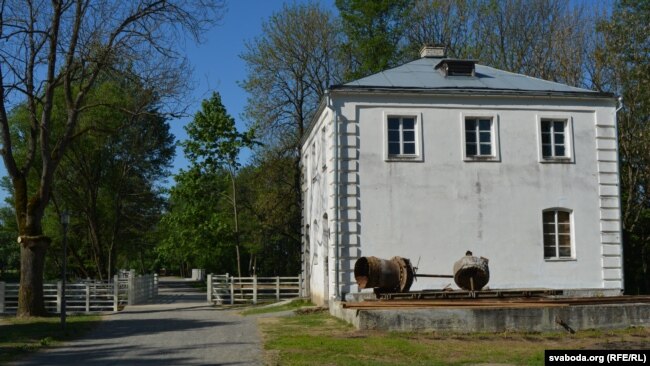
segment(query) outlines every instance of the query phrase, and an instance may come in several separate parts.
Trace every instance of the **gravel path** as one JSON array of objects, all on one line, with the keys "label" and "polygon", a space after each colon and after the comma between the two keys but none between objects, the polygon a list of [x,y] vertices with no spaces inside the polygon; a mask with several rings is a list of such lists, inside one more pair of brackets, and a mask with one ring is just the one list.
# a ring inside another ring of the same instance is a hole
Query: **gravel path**
[{"label": "gravel path", "polygon": [[233,312],[215,309],[206,304],[205,293],[192,289],[186,281],[162,279],[160,283],[159,294],[155,304],[132,306],[127,307],[124,311],[106,316],[97,329],[83,339],[68,343],[63,346],[40,352],[13,365],[153,365],[262,365],[260,339],[255,319],[240,316]]}]

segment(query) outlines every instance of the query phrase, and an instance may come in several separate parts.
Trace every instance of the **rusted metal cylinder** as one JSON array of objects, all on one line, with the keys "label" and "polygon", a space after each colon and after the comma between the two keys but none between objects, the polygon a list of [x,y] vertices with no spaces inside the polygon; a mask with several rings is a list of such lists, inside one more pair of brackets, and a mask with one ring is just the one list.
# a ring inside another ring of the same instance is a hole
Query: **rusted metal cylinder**
[{"label": "rusted metal cylinder", "polygon": [[462,289],[470,291],[477,291],[482,289],[489,281],[489,274],[488,259],[481,257],[475,257],[468,251],[464,257],[454,263],[453,269],[454,273],[454,281]]},{"label": "rusted metal cylinder", "polygon": [[380,292],[408,292],[414,280],[414,270],[409,259],[395,256],[389,260],[386,260],[371,256],[369,257],[362,257],[357,260],[355,264],[354,271],[355,278],[360,289],[373,288]]}]

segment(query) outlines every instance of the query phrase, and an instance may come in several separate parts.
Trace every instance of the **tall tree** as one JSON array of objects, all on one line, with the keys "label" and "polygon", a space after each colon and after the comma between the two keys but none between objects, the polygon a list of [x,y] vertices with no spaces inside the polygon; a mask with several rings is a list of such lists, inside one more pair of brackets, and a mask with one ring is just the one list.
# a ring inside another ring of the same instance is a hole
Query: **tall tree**
[{"label": "tall tree", "polygon": [[175,185],[171,189],[169,197],[169,208],[162,218],[160,226],[160,239],[156,248],[161,264],[171,270],[179,269],[181,275],[186,275],[190,268],[204,268],[209,271],[235,273],[237,266],[236,258],[233,254],[234,245],[233,210],[228,198],[232,186],[227,172],[204,172],[195,165],[186,171],[179,172],[175,177]]},{"label": "tall tree", "polygon": [[[17,316],[43,315],[45,311],[42,288],[45,253],[51,241],[43,232],[42,222],[45,210],[50,201],[55,173],[65,153],[72,141],[82,136],[84,131],[78,128],[79,116],[95,105],[88,103],[87,96],[102,72],[115,65],[115,60],[125,61],[146,84],[156,82],[162,86],[157,90],[169,92],[179,87],[178,58],[173,48],[176,39],[186,31],[196,38],[213,19],[222,5],[199,0],[158,1],[152,0],[98,2],[87,0],[40,2],[9,0],[0,3],[0,40],[3,46],[0,52],[0,129],[3,161],[12,181],[21,250],[21,281]],[[12,136],[8,112],[18,103],[26,103],[29,117],[29,134],[18,139]],[[60,120],[53,119],[55,89],[62,88],[65,102],[65,118]],[[26,157],[18,158],[14,153],[14,145],[27,145]],[[35,171],[40,177],[37,185],[30,187],[28,177]]]},{"label": "tall tree", "polygon": [[[52,245],[56,248],[61,242],[58,218],[63,210],[71,211],[71,216],[69,252],[73,257],[71,272],[77,271],[80,276],[104,279],[111,277],[119,254],[124,254],[120,247],[138,253],[144,246],[131,243],[143,244],[162,209],[163,201],[156,183],[165,176],[174,154],[174,143],[166,118],[156,111],[156,101],[149,96],[156,93],[146,89],[126,75],[107,73],[100,76],[100,81],[89,93],[87,98],[90,103],[101,102],[111,104],[87,110],[79,119],[79,128],[89,130],[84,139],[77,139],[70,144],[57,170],[53,183],[52,200],[55,206],[48,208],[43,222],[44,234],[53,239]],[[27,106],[22,105],[13,111],[10,117],[15,136],[27,135],[29,127]],[[60,88],[55,91],[53,120],[58,121],[64,118],[65,105]],[[17,156],[26,156],[25,146],[17,146],[14,151]],[[37,185],[38,174],[31,174],[28,178],[28,184]],[[59,263],[55,255],[54,262]],[[139,110],[143,113],[132,113]]]},{"label": "tall tree", "polygon": [[480,2],[476,8],[476,16],[471,28],[473,42],[471,56],[480,60],[484,64],[522,74],[582,87],[584,74],[583,69],[587,48],[586,37],[589,30],[593,31],[593,22],[588,22],[587,15],[581,6],[564,0],[533,0],[529,1],[509,0],[485,0]]},{"label": "tall tree", "polygon": [[355,79],[379,72],[396,65],[403,61],[401,54],[401,42],[404,36],[404,29],[409,17],[413,1],[408,0],[336,0],[336,5],[339,10],[342,22],[342,28],[346,36],[346,42],[342,53],[350,60],[350,68],[346,74],[346,79]]},{"label": "tall tree", "polygon": [[297,201],[288,198],[300,193],[294,185],[295,178],[294,174],[299,174],[294,168],[292,158],[287,156],[280,151],[266,148],[263,152],[259,150],[251,164],[241,170],[238,179],[240,187],[242,200],[242,214],[247,224],[246,237],[252,261],[249,262],[249,272],[254,272],[269,276],[294,275],[300,271],[300,261],[301,239],[300,232],[301,220],[301,209]]},{"label": "tall tree", "polygon": [[[343,68],[337,57],[341,43],[339,25],[331,12],[314,3],[286,6],[281,11],[272,15],[262,28],[263,35],[246,43],[246,50],[241,56],[246,63],[248,74],[241,86],[249,93],[246,115],[264,145],[256,152],[261,158],[268,151],[273,151],[272,156],[285,162],[292,161],[291,170],[280,174],[272,174],[274,181],[264,180],[272,187],[280,189],[286,194],[266,196],[268,207],[283,207],[289,202],[291,207],[300,207],[302,197],[300,192],[300,142],[326,90],[332,85],[340,82]],[[299,211],[292,209],[285,212],[277,219],[284,222],[283,229],[292,228],[296,231],[289,237],[299,237],[300,223]],[[295,245],[294,251],[300,249],[300,242],[284,237],[284,245]],[[291,189],[284,187],[287,177],[292,178]]]},{"label": "tall tree", "polygon": [[405,35],[408,45],[408,56],[416,58],[420,49],[423,45],[441,45],[446,47],[448,57],[466,58],[470,52],[474,42],[471,28],[477,14],[475,10],[477,5],[477,0],[415,0],[409,21],[405,26]]},{"label": "tall tree", "polygon": [[316,4],[284,5],[281,11],[272,15],[262,26],[263,35],[246,43],[244,53],[240,56],[246,63],[248,74],[241,86],[250,94],[246,108],[246,116],[253,124],[259,136],[267,146],[280,147],[293,156],[298,156],[299,142],[324,93],[328,87],[340,81],[341,67],[336,57],[340,43],[337,24],[332,13]]},{"label": "tall tree", "polygon": [[240,165],[237,159],[240,152],[243,148],[251,148],[254,143],[253,136],[255,131],[252,129],[244,133],[239,132],[236,127],[234,119],[228,114],[219,94],[215,92],[209,100],[203,100],[202,109],[195,114],[193,121],[185,127],[189,139],[181,143],[184,149],[185,154],[196,169],[201,173],[214,174],[220,171],[227,172],[231,182],[231,190],[227,198],[232,206],[233,212],[233,235],[236,252],[238,277],[241,277],[241,264],[240,239],[236,176]]},{"label": "tall tree", "polygon": [[616,3],[611,18],[600,23],[599,28],[603,36],[604,42],[597,50],[596,57],[600,65],[600,72],[596,80],[598,88],[616,93],[622,97],[623,105],[618,114],[618,125],[620,160],[620,172],[622,196],[622,213],[624,233],[624,247],[626,290],[630,293],[650,293],[650,287],[650,87],[650,22],[650,2],[641,0],[621,0]]},{"label": "tall tree", "polygon": [[[112,124],[114,128],[120,128],[120,134],[108,132],[93,133],[82,143],[73,143],[62,162],[56,178],[53,199],[59,211],[66,209],[74,213],[75,219],[70,231],[75,243],[71,251],[78,261],[85,275],[100,279],[112,277],[119,257],[124,258],[128,252],[139,253],[144,249],[148,234],[152,232],[162,212],[164,201],[158,183],[168,171],[174,154],[174,141],[165,118],[151,110],[148,114],[115,116],[118,120],[108,120],[109,113],[103,114],[105,124]],[[85,262],[91,265],[84,268]],[[86,255],[79,254],[82,250]]]}]

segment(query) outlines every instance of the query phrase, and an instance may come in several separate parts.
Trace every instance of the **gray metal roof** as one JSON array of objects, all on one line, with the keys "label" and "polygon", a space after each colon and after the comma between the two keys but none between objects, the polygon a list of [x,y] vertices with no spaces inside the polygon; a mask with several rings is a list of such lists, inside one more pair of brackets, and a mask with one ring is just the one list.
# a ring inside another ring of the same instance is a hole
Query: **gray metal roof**
[{"label": "gray metal roof", "polygon": [[610,97],[614,95],[575,87],[496,69],[485,65],[476,64],[475,76],[446,76],[441,72],[433,68],[444,59],[440,58],[420,58],[420,59],[341,85],[334,86],[330,89],[411,89],[444,90],[449,92],[458,90],[469,91],[473,90],[487,92],[515,92],[523,94],[537,94],[541,93],[590,95],[605,97]]}]

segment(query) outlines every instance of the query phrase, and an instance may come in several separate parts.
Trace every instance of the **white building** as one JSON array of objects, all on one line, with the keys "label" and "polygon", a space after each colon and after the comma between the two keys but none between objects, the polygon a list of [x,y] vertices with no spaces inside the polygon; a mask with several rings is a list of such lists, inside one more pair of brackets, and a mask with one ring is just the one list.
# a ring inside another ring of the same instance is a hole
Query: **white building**
[{"label": "white building", "polygon": [[[316,303],[323,304],[358,291],[352,269],[360,256],[406,257],[419,267],[419,273],[452,274],[452,264],[469,250],[490,260],[490,288],[596,289],[604,294],[618,294],[623,288],[622,254],[616,122],[617,99],[612,95],[582,89],[499,70],[467,60],[445,59],[440,49],[424,48],[422,59],[342,85],[333,86],[323,100],[302,144],[303,188],[303,269],[308,285],[306,289]],[[453,279],[419,279],[411,290],[443,288]]]}]

